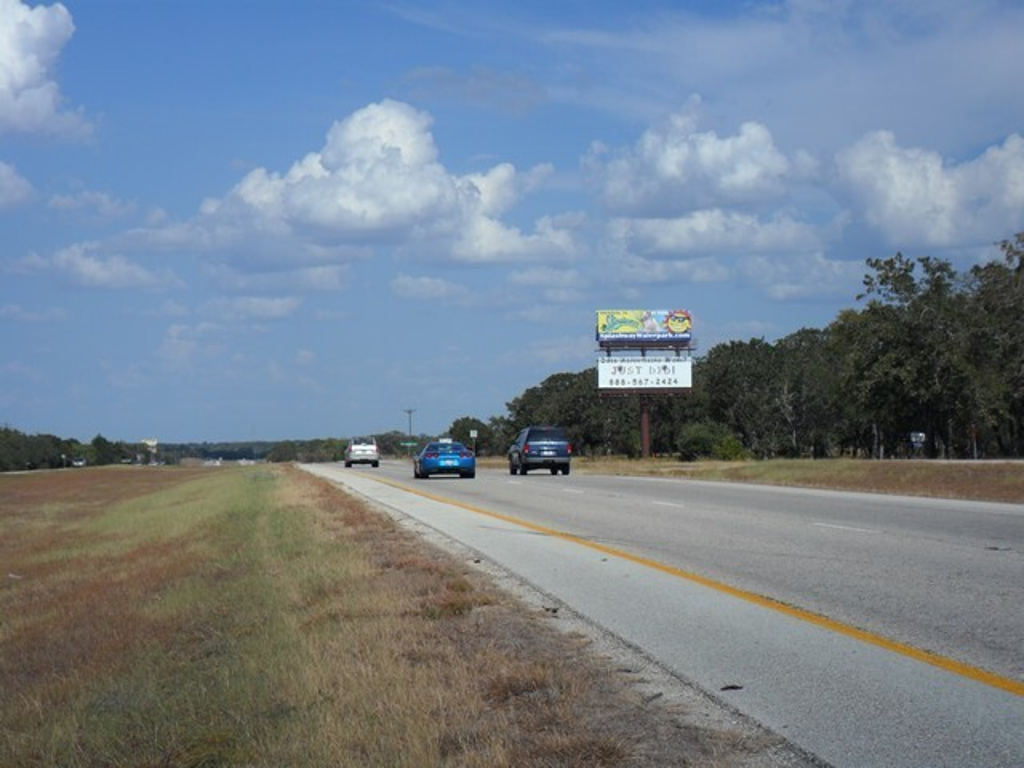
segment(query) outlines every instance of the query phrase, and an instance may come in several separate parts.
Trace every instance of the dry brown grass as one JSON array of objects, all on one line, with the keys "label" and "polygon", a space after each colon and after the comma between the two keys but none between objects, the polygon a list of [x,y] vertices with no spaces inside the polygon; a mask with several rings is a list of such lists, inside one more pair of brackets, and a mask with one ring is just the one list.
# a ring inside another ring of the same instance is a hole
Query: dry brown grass
[{"label": "dry brown grass", "polygon": [[725,462],[715,461],[684,462],[671,458],[627,459],[623,458],[576,458],[573,472],[600,474],[669,477],[736,482],[746,482],[842,490],[1017,503],[1024,502],[1024,461],[969,461],[901,460],[874,461],[855,459],[801,460],[786,459],[763,461]]},{"label": "dry brown grass", "polygon": [[494,589],[482,574],[430,547],[326,482],[292,468],[243,469],[117,468],[0,477],[0,691],[0,766],[532,766],[733,765],[778,746],[772,739],[750,742],[730,732],[687,725],[674,712],[644,703],[629,675],[594,657],[584,642],[551,629],[548,620]]}]

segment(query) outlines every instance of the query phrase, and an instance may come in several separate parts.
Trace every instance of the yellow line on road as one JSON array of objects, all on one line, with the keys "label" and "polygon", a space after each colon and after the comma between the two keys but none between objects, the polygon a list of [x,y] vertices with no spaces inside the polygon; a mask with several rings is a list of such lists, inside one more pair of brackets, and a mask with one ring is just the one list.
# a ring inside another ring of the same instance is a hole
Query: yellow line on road
[{"label": "yellow line on road", "polygon": [[368,475],[364,475],[392,487],[438,502],[458,507],[467,511],[503,521],[536,532],[566,541],[712,589],[716,591],[772,610],[831,631],[898,654],[997,689],[1024,696],[1024,682],[1013,680],[961,662],[839,622],[821,615],[681,569],[619,549],[594,542],[576,535],[430,493],[389,479]]}]

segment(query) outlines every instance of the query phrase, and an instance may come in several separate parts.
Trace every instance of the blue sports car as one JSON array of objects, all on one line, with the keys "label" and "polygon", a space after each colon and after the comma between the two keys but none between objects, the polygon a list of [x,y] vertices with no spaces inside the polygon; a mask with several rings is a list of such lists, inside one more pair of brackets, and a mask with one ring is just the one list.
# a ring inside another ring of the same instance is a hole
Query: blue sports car
[{"label": "blue sports car", "polygon": [[436,474],[456,474],[463,478],[475,478],[475,457],[474,452],[461,443],[448,440],[429,442],[414,458],[414,478],[419,479],[424,479]]}]

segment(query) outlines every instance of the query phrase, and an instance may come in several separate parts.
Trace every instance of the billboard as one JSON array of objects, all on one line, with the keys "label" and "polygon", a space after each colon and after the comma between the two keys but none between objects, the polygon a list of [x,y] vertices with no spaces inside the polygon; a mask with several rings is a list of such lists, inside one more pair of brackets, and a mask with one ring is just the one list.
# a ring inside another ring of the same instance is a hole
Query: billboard
[{"label": "billboard", "polygon": [[597,359],[598,385],[599,390],[658,391],[688,389],[692,387],[692,364],[690,360],[677,357],[605,357]]},{"label": "billboard", "polygon": [[662,343],[667,346],[684,347],[689,346],[691,339],[692,318],[688,310],[674,309],[676,310],[598,310],[596,322],[596,339],[603,345],[628,346],[655,346]]}]

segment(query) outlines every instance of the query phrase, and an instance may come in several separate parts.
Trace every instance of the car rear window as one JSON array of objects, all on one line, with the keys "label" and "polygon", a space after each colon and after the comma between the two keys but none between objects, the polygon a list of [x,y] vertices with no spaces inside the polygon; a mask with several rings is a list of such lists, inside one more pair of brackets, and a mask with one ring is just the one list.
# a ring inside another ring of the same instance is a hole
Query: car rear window
[{"label": "car rear window", "polygon": [[441,442],[437,443],[431,443],[427,449],[447,454],[452,453],[457,453],[465,450],[465,446],[463,444],[455,442]]},{"label": "car rear window", "polygon": [[561,428],[536,428],[530,430],[529,437],[530,441],[553,441],[564,442],[566,439],[564,432]]}]

